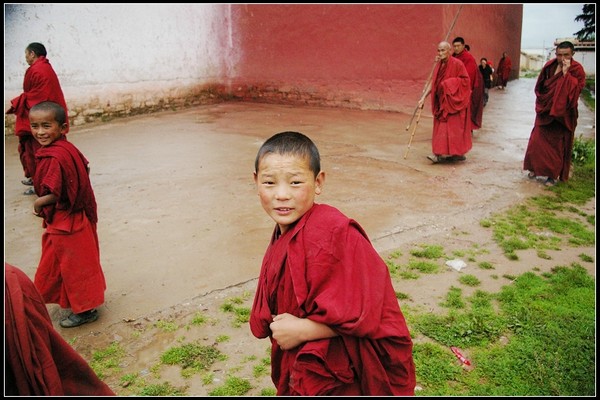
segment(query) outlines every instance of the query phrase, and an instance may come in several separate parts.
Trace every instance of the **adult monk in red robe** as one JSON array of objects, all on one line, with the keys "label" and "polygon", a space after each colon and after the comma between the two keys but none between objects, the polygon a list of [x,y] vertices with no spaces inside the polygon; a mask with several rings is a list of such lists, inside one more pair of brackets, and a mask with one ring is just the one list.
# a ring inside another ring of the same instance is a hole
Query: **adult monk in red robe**
[{"label": "adult monk in red robe", "polygon": [[510,58],[504,51],[501,58],[499,61],[498,66],[496,71],[497,75],[497,87],[502,90],[506,88],[510,75],[512,67],[512,62]]},{"label": "adult monk in red robe", "polygon": [[23,271],[5,262],[5,396],[107,396],[115,394],[105,383],[101,381],[89,365],[62,337],[54,328],[43,299],[32,282]]},{"label": "adult monk in red robe", "polygon": [[465,155],[472,147],[471,121],[470,116],[471,94],[471,85],[469,76],[463,63],[457,58],[451,56],[451,45],[447,42],[441,42],[438,46],[437,62],[432,76],[432,80],[427,86],[419,102],[419,107],[423,107],[425,99],[432,92],[433,133],[432,138],[432,147],[433,155],[427,157],[434,163],[448,161],[462,161],[466,159]]},{"label": "adult monk in red robe", "polygon": [[[25,50],[25,59],[29,66],[25,74],[23,85],[23,94],[11,100],[11,106],[5,114],[15,114],[16,118],[15,125],[15,133],[19,140],[18,150],[24,173],[26,179],[21,182],[26,185],[33,185],[32,180],[35,174],[36,165],[35,154],[40,147],[37,141],[33,138],[30,127],[28,114],[31,107],[43,101],[52,101],[61,105],[67,114],[67,127],[64,133],[69,131],[67,106],[59,80],[47,57],[47,51],[43,44],[34,42],[29,44]],[[24,194],[35,194],[30,189]]]},{"label": "adult monk in red robe", "polygon": [[585,72],[581,64],[572,58],[574,54],[574,45],[566,40],[558,45],[556,51],[556,57],[545,64],[537,80],[535,88],[536,102],[535,106],[536,117],[524,158],[524,169],[529,171],[528,177],[533,179],[539,176],[547,177],[546,185],[551,186],[555,184],[557,179],[564,182],[568,181],[570,172],[575,129],[577,125],[578,113],[578,102],[580,94],[585,85]]},{"label": "adult monk in red robe", "polygon": [[34,215],[44,218],[41,257],[34,279],[34,283],[47,303],[57,303],[63,308],[70,308],[72,312],[68,317],[60,321],[60,326],[67,328],[95,321],[99,315],[95,308],[104,302],[105,280],[100,262],[99,245],[96,226],[98,218],[96,201],[89,177],[88,161],[74,145],[66,140],[63,131],[66,127],[66,115],[59,104],[51,102],[42,102],[32,107],[29,114],[32,132],[42,147],[37,152],[37,167],[34,179],[34,187],[38,197],[34,203]]},{"label": "adult monk in red robe", "polygon": [[263,208],[276,223],[270,243],[264,257],[250,318],[250,329],[257,338],[270,338],[272,344],[271,357],[272,379],[277,389],[277,395],[302,395],[307,396],[328,395],[349,396],[370,395],[374,396],[413,395],[416,381],[410,334],[397,300],[387,266],[373,247],[360,225],[331,206],[313,203],[315,196],[321,193],[325,175],[321,170],[318,150],[309,138],[299,132],[283,132],[273,136],[262,145],[256,158],[254,176]]},{"label": "adult monk in red robe", "polygon": [[466,69],[470,79],[471,87],[471,104],[470,108],[471,120],[471,129],[476,130],[481,128],[484,105],[484,100],[485,86],[482,75],[479,71],[478,63],[474,57],[465,47],[464,39],[461,37],[456,37],[452,43],[454,50],[453,56],[462,61]]}]

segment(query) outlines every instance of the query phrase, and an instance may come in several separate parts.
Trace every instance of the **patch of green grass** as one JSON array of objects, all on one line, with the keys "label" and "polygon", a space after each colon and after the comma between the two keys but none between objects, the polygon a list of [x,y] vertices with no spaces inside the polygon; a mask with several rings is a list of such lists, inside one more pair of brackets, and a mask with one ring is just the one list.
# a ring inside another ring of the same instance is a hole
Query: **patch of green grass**
[{"label": "patch of green grass", "polygon": [[582,261],[591,263],[594,262],[594,258],[593,257],[588,255],[584,253],[580,253],[582,254],[579,254],[579,257]]},{"label": "patch of green grass", "polygon": [[410,296],[408,294],[401,292],[396,291],[395,294],[397,299],[400,300],[409,300],[410,298]]},{"label": "patch of green grass", "polygon": [[106,349],[96,351],[92,354],[92,358],[90,364],[91,367],[100,379],[104,379],[112,373],[120,370],[120,364],[125,354],[125,352],[118,342],[113,342]]},{"label": "patch of green grass", "polygon": [[439,305],[449,308],[457,309],[461,309],[465,308],[466,304],[462,297],[462,289],[457,287],[451,286],[446,296],[446,300]]},{"label": "patch of green grass", "polygon": [[415,273],[416,272],[406,270],[399,273],[398,275],[401,279],[410,280],[415,280],[419,278],[419,274]]},{"label": "patch of green grass", "polygon": [[178,329],[178,325],[174,322],[170,321],[159,320],[153,325],[156,327],[166,332],[173,332],[177,330]]},{"label": "patch of green grass", "polygon": [[209,346],[205,346],[198,343],[189,343],[176,347],[170,348],[161,355],[160,359],[163,364],[172,365],[179,365],[182,369],[182,376],[189,376],[195,373],[208,370],[214,362],[225,359],[226,355],[222,353],[215,345]]},{"label": "patch of green grass", "polygon": [[487,270],[491,269],[495,269],[491,262],[484,261],[479,263],[478,262],[478,267],[481,269]]},{"label": "patch of green grass", "polygon": [[195,325],[196,326],[204,324],[207,320],[207,318],[199,312],[197,312],[192,319],[190,323],[191,325]]},{"label": "patch of green grass", "polygon": [[418,260],[410,259],[407,267],[411,270],[418,270],[419,272],[428,274],[437,273],[440,271],[440,267],[437,263],[429,261]]},{"label": "patch of green grass", "polygon": [[444,251],[442,246],[438,245],[428,245],[422,244],[424,245],[420,245],[420,248],[411,250],[410,253],[412,255],[419,258],[436,259],[443,257],[445,257]]},{"label": "patch of green grass", "polygon": [[251,384],[248,380],[233,376],[229,376],[224,384],[216,388],[209,392],[209,396],[242,396],[246,394],[252,388]]},{"label": "patch of green grass", "polygon": [[157,396],[185,396],[186,392],[186,389],[177,388],[168,382],[166,382],[159,384],[151,384],[144,387],[139,391],[138,396],[148,396],[152,397]]},{"label": "patch of green grass", "polygon": [[586,84],[583,89],[581,93],[581,97],[584,103],[591,111],[595,111],[595,77],[586,78]]},{"label": "patch of green grass", "polygon": [[493,237],[502,249],[505,255],[510,259],[514,259],[517,251],[531,248],[542,251],[547,250],[560,250],[560,246],[567,243],[573,246],[588,246],[595,243],[595,235],[593,230],[588,228],[585,222],[568,217],[559,216],[553,211],[556,207],[554,202],[546,202],[547,196],[543,198],[533,198],[526,200],[528,204],[515,206],[503,214],[492,217]]},{"label": "patch of green grass", "polygon": [[[416,396],[594,396],[596,371],[595,342],[595,281],[580,264],[574,263],[570,267],[558,266],[543,277],[530,272],[517,276],[513,284],[504,286],[498,295],[479,291],[469,298],[470,307],[460,311],[451,309],[446,316],[418,315],[412,325],[420,333],[436,341],[432,343],[415,343],[413,349],[418,383],[423,389]],[[449,350],[450,345],[464,349],[474,368],[463,369]]]},{"label": "patch of green grass", "polygon": [[218,343],[225,342],[230,340],[230,337],[227,335],[220,335],[215,338],[216,343]]},{"label": "patch of green grass", "polygon": [[469,274],[464,274],[466,275],[462,275],[458,278],[459,282],[465,285],[470,286],[477,286],[481,284],[481,282],[476,276]]},{"label": "patch of green grass", "polygon": [[265,389],[261,389],[260,396],[263,397],[272,396],[276,396],[276,389],[274,388],[263,388]]}]

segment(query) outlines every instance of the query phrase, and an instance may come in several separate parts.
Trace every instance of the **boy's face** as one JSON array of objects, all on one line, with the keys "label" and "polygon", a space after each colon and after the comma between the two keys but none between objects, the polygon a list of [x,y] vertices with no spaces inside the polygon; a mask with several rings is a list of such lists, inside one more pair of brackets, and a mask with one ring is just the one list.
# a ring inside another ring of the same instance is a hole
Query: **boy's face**
[{"label": "boy's face", "polygon": [[281,233],[285,233],[293,223],[300,219],[313,205],[315,197],[321,193],[325,175],[321,170],[315,179],[314,173],[310,170],[308,159],[299,156],[268,153],[259,161],[259,170],[254,173],[254,178],[262,206],[267,213],[279,226]]},{"label": "boy's face", "polygon": [[41,146],[46,146],[54,142],[62,136],[67,124],[59,125],[58,121],[56,121],[54,113],[52,111],[44,110],[35,110],[29,113],[29,117],[32,135],[39,142]]}]

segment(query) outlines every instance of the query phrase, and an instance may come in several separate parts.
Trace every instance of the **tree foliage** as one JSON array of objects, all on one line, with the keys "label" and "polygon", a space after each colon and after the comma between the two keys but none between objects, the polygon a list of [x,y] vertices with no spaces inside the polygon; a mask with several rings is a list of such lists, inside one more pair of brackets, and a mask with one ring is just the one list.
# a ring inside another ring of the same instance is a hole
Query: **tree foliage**
[{"label": "tree foliage", "polygon": [[582,13],[575,17],[575,22],[584,22],[584,28],[574,33],[577,37],[578,40],[586,41],[589,40],[595,40],[595,14],[596,4],[584,4],[582,9]]}]

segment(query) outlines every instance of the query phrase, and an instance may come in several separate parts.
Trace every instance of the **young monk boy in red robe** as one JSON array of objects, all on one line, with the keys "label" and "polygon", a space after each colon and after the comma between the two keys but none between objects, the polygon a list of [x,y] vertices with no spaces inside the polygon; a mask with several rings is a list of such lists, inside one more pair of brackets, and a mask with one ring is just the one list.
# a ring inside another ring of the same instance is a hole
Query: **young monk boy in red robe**
[{"label": "young monk boy in red robe", "polygon": [[43,299],[28,276],[18,268],[5,262],[5,396],[111,396],[115,394],[96,374],[80,354],[75,351],[54,328]]},{"label": "young monk boy in red robe", "polygon": [[74,327],[97,320],[99,314],[95,308],[104,303],[105,279],[100,263],[99,246],[96,227],[97,219],[97,205],[89,177],[88,161],[73,144],[65,140],[64,133],[67,126],[65,110],[59,104],[52,102],[41,102],[32,107],[29,114],[32,133],[41,146],[37,153],[37,166],[34,181],[34,187],[38,197],[34,203],[34,214],[42,218],[45,231],[42,237],[42,250],[40,262],[34,278],[34,284],[47,303],[57,303],[63,308],[70,308],[73,312],[59,323],[64,328]]},{"label": "young monk boy in red robe", "polygon": [[331,206],[315,203],[315,197],[322,192],[325,174],[321,169],[318,149],[308,137],[298,132],[282,132],[273,136],[262,145],[255,160],[254,178],[262,206],[276,224],[263,261],[250,318],[250,329],[257,338],[270,338],[272,345],[271,357],[272,379],[277,389],[277,395],[332,395],[345,396],[368,395],[414,395],[415,369],[412,354],[412,342],[406,322],[400,309],[386,264],[373,247],[360,225]]}]

